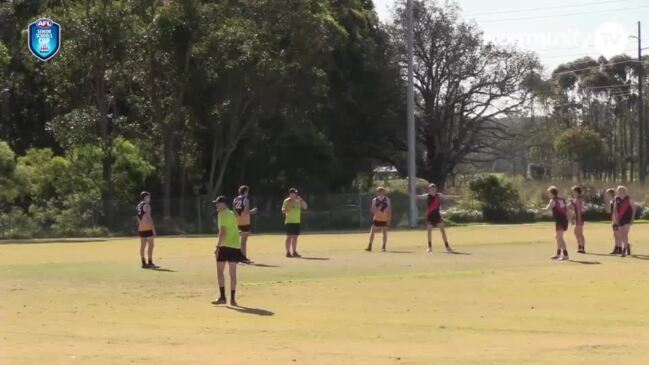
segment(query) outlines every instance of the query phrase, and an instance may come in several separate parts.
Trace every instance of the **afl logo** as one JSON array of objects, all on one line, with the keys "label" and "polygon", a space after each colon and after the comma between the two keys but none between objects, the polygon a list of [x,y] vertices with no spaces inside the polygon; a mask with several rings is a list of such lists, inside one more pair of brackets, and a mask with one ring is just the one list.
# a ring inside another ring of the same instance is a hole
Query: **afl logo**
[{"label": "afl logo", "polygon": [[37,22],[37,26],[40,28],[49,28],[52,26],[53,22],[49,19],[42,19]]},{"label": "afl logo", "polygon": [[34,56],[41,61],[47,61],[54,57],[59,51],[61,47],[61,28],[59,24],[48,18],[41,18],[30,24],[28,28],[28,45],[29,49]]}]

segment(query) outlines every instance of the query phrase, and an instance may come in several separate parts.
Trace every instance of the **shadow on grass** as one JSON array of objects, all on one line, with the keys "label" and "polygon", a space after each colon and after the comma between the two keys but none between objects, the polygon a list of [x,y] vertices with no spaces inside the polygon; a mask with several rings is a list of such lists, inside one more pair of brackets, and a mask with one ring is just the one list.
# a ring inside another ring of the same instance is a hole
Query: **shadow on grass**
[{"label": "shadow on grass", "polygon": [[177,272],[177,271],[169,269],[163,268],[158,268],[154,269],[150,269],[148,270],[159,272],[173,272],[173,273]]},{"label": "shadow on grass", "polygon": [[473,255],[470,253],[456,251],[452,251],[450,252],[446,251],[445,253],[452,255]]},{"label": "shadow on grass", "polygon": [[568,260],[569,262],[581,264],[586,265],[600,265],[601,263],[602,262],[594,261],[588,261],[572,260]]},{"label": "shadow on grass", "polygon": [[78,239],[49,239],[17,240],[0,240],[0,245],[3,244],[51,244],[81,243],[106,242],[110,240],[106,239],[85,239],[82,238]]},{"label": "shadow on grass", "polygon": [[322,261],[326,261],[330,260],[330,258],[318,257],[301,257],[302,260],[307,260]]},{"label": "shadow on grass", "polygon": [[271,265],[260,263],[254,263],[252,264],[247,265],[250,266],[266,268],[278,268],[282,266],[277,265]]},{"label": "shadow on grass", "polygon": [[386,253],[399,254],[412,254],[415,252],[409,251],[398,251],[392,250],[388,250],[384,252]]},{"label": "shadow on grass", "polygon": [[610,257],[619,256],[617,255],[611,254],[593,253],[589,252],[584,255],[597,256],[606,257]]},{"label": "shadow on grass", "polygon": [[240,313],[256,315],[261,316],[273,316],[274,312],[267,310],[258,308],[254,308],[239,306],[227,306],[228,309],[236,311]]},{"label": "shadow on grass", "polygon": [[637,259],[644,260],[649,260],[649,256],[647,255],[631,255],[630,257]]}]

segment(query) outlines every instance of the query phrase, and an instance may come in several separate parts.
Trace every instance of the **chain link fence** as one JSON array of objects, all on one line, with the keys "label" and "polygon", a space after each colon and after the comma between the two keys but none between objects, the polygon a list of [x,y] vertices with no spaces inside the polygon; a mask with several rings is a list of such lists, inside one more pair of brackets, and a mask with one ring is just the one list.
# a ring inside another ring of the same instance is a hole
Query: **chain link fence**
[{"label": "chain link fence", "polygon": [[[83,211],[69,210],[64,213],[52,213],[48,216],[42,211],[37,213],[32,209],[16,207],[5,209],[0,213],[0,239],[62,237],[136,235],[135,207],[138,202],[112,204],[114,213],[112,222],[108,223],[102,215],[104,204],[97,202]],[[353,194],[302,195],[310,208],[303,212],[302,220],[303,230],[308,232],[352,230],[368,229],[372,218],[370,209],[372,194]],[[151,205],[156,228],[159,235],[208,234],[216,234],[216,210],[210,199],[206,195],[182,199],[170,199],[169,204],[170,213],[168,217],[164,216],[164,201],[159,199],[152,200]],[[252,230],[258,233],[276,233],[284,231],[284,219],[281,209],[284,197],[276,196],[250,196],[251,208],[256,207],[259,211],[252,217]],[[400,193],[389,194],[393,208],[392,227],[408,227],[408,195]],[[420,222],[423,218],[425,202],[419,202]],[[453,202],[447,202],[444,207],[450,206]]]}]

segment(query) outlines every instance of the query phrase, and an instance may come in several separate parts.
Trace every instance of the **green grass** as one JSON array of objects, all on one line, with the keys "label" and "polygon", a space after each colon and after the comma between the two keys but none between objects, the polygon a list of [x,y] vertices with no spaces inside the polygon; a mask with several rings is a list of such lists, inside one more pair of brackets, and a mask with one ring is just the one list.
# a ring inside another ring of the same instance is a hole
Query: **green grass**
[{"label": "green grass", "polygon": [[166,271],[141,270],[138,266],[138,242],[133,239],[113,239],[103,241],[0,245],[0,364],[339,364],[433,364],[452,365],[487,364],[600,365],[649,363],[649,318],[647,310],[649,294],[649,249],[641,245],[649,236],[649,225],[636,225],[632,233],[637,256],[625,259],[598,254],[611,251],[610,227],[606,224],[587,225],[590,255],[572,255],[575,262],[553,263],[547,258],[553,253],[552,224],[511,226],[473,226],[452,228],[448,233],[462,255],[443,254],[438,238],[434,254],[424,253],[424,231],[392,233],[390,249],[399,253],[365,253],[366,234],[314,235],[301,237],[301,253],[318,261],[283,258],[283,237],[274,235],[251,237],[251,257],[270,267],[240,267],[239,304],[249,309],[216,308],[209,303],[217,290],[213,258],[214,238],[160,238],[155,256]]}]

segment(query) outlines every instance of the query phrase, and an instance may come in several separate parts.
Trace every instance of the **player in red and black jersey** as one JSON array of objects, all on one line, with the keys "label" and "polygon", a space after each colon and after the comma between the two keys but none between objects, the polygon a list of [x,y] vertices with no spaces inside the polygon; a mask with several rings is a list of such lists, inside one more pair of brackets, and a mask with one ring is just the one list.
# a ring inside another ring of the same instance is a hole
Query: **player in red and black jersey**
[{"label": "player in red and black jersey", "polygon": [[547,190],[550,198],[550,201],[545,210],[551,210],[555,221],[555,225],[557,248],[557,254],[550,259],[564,261],[569,260],[569,257],[566,244],[564,238],[564,233],[568,228],[568,208],[564,199],[558,196],[559,193],[557,187],[552,186]]},{"label": "player in red and black jersey", "polygon": [[428,193],[416,196],[421,200],[426,200],[427,204],[426,213],[426,220],[428,244],[428,252],[432,252],[432,232],[433,228],[438,228],[442,236],[447,252],[452,253],[454,252],[448,241],[443,220],[441,216],[441,204],[445,195],[437,192],[437,186],[434,184],[430,184]]},{"label": "player in red and black jersey", "polygon": [[575,236],[578,243],[578,253],[585,254],[585,247],[584,224],[584,219],[583,214],[585,210],[585,206],[583,196],[583,191],[582,187],[578,186],[573,186],[571,190],[572,198],[569,205],[571,213],[571,223],[575,226],[574,231]]},{"label": "player in red and black jersey", "polygon": [[614,249],[610,254],[612,255],[621,254],[622,252],[620,240],[619,241],[618,227],[615,221],[615,211],[616,193],[614,188],[608,188],[605,193],[605,206],[607,211],[611,216],[612,228],[614,240]]},{"label": "player in red and black jersey", "polygon": [[617,196],[615,200],[614,211],[614,223],[617,227],[618,231],[618,238],[620,242],[621,251],[620,255],[624,257],[631,254],[631,246],[629,242],[629,235],[630,229],[634,221],[635,213],[635,204],[627,193],[627,189],[623,186],[619,186],[617,189]]}]

